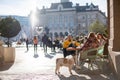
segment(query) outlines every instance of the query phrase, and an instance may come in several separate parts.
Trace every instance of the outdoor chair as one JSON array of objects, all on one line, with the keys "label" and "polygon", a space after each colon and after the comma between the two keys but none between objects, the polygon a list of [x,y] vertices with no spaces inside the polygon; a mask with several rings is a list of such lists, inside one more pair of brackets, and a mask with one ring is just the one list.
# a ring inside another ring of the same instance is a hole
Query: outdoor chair
[{"label": "outdoor chair", "polygon": [[94,48],[81,52],[80,57],[79,61],[80,59],[80,66],[83,66],[85,62],[86,63],[87,61],[88,65],[89,70],[90,68],[94,69],[93,65],[96,64],[98,68],[98,69],[102,70],[103,69],[103,65],[106,59],[107,59],[107,55],[105,55],[103,54],[104,50],[104,45],[100,46],[98,48]]},{"label": "outdoor chair", "polygon": [[98,48],[93,48],[82,52],[80,55],[80,66],[83,66],[85,64],[83,63],[88,63],[88,69],[92,69],[90,68],[95,69],[93,67],[94,63],[96,63],[97,56],[97,52]]},{"label": "outdoor chair", "polygon": [[104,45],[103,45],[98,47],[98,51],[97,56],[98,56],[103,59],[104,59],[108,56],[103,54],[104,50]]},{"label": "outdoor chair", "polygon": [[103,68],[103,65],[106,60],[108,60],[108,55],[104,55],[103,52],[104,54],[104,45],[100,46],[99,45],[97,52],[97,60],[99,60],[99,67],[102,71]]}]

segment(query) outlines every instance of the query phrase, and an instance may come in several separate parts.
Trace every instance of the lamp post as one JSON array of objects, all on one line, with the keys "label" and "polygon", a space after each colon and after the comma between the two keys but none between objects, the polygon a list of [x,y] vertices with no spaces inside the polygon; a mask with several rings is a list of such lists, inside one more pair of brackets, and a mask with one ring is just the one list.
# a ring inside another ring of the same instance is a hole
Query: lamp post
[{"label": "lamp post", "polygon": [[36,29],[35,30],[38,35],[40,35],[41,32],[42,34],[43,28],[42,26],[38,26],[34,28]]}]

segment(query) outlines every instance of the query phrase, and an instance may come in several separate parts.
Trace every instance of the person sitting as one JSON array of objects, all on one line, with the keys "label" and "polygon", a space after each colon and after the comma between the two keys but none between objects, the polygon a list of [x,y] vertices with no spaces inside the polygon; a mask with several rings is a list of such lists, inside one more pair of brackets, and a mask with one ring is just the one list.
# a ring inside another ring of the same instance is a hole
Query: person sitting
[{"label": "person sitting", "polygon": [[108,57],[108,38],[104,36],[104,34],[97,33],[97,38],[100,44],[99,45],[99,46],[103,46],[104,44],[104,48],[103,55],[107,55]]},{"label": "person sitting", "polygon": [[107,42],[107,38],[105,38],[102,34],[98,33],[97,34],[97,38],[100,44],[99,43],[100,46],[105,44]]},{"label": "person sitting", "polygon": [[95,35],[95,33],[91,32],[91,34],[90,32],[86,41],[83,45],[80,50],[83,51],[93,48],[95,48],[99,47],[99,42]]}]

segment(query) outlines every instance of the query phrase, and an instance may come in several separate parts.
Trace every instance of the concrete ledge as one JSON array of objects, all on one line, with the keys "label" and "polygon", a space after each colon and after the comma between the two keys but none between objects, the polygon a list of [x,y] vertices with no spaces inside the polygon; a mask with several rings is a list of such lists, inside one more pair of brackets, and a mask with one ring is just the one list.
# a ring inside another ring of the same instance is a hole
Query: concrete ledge
[{"label": "concrete ledge", "polygon": [[112,48],[110,47],[108,48],[109,52],[109,55],[111,67],[114,74],[117,80],[120,80],[120,52],[118,52],[112,51]]},{"label": "concrete ledge", "polygon": [[15,48],[13,47],[4,47],[4,51],[3,56],[4,56],[4,60],[5,64],[7,62],[14,62],[15,58]]}]

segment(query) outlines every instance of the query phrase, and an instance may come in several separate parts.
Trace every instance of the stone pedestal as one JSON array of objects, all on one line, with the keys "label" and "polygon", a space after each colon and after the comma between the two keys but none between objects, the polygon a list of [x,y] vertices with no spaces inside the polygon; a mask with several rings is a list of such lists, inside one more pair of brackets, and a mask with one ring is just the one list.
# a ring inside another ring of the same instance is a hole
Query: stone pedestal
[{"label": "stone pedestal", "polygon": [[118,52],[112,51],[112,49],[109,45],[109,53],[110,65],[112,66],[110,66],[113,72],[115,77],[116,77],[116,80],[120,80],[120,52]]}]

